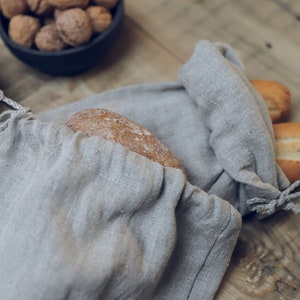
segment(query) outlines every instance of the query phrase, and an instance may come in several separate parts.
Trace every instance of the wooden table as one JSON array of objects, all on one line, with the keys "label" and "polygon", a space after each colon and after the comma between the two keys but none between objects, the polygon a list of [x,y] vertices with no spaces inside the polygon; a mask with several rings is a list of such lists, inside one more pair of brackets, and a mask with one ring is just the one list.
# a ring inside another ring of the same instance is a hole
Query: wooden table
[{"label": "wooden table", "polygon": [[[0,47],[0,86],[7,96],[29,107],[36,113],[84,98],[114,88],[139,83],[177,80],[178,68],[190,58],[196,42],[202,39],[227,43],[237,50],[245,64],[247,77],[252,78],[276,79],[288,86],[292,94],[292,109],[289,119],[293,121],[300,120],[300,2],[289,0],[240,0],[191,0],[153,1],[126,0],[126,15],[123,29],[115,47],[100,64],[85,73],[75,77],[52,77],[38,72],[26,66],[12,56],[1,42]],[[300,299],[300,216],[287,212],[281,212],[261,222],[250,217],[244,219],[242,231],[232,258],[231,263],[215,299]]]}]

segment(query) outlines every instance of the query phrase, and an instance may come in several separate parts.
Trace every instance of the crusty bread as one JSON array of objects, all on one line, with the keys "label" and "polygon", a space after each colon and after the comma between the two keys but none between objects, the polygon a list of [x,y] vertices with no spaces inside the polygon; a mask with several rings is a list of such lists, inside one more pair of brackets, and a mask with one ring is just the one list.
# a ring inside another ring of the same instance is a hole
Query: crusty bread
[{"label": "crusty bread", "polygon": [[142,155],[153,161],[155,161],[165,166],[181,169],[185,174],[185,170],[177,158],[172,154],[168,148],[164,145],[151,133],[139,124],[116,113],[109,110],[92,108],[90,109],[83,110],[73,115],[70,120],[66,122],[66,125],[74,131],[79,131],[84,132],[87,136],[92,136],[96,135],[112,141],[118,142],[132,151]]},{"label": "crusty bread", "polygon": [[273,124],[275,138],[276,142],[277,150],[277,161],[279,165],[291,182],[293,182],[300,179],[300,123],[287,122],[285,123],[281,123]]},{"label": "crusty bread", "polygon": [[265,102],[268,108],[271,119],[273,123],[282,122],[287,115],[290,109],[291,103],[291,94],[288,88],[284,85],[276,81],[257,79],[253,80],[250,80],[250,82],[256,91],[261,95]]}]

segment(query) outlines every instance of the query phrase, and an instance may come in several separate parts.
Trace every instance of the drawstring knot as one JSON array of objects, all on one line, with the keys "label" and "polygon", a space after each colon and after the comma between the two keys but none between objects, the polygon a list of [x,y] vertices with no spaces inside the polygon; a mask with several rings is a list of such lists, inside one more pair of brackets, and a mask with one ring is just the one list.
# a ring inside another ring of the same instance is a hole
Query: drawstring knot
[{"label": "drawstring knot", "polygon": [[290,210],[296,213],[300,213],[300,191],[294,192],[300,185],[300,180],[291,184],[288,188],[281,192],[280,196],[276,199],[271,200],[266,198],[253,198],[246,201],[246,204],[252,212],[254,211],[259,214],[264,215],[270,215],[274,213],[279,208],[286,210]]}]

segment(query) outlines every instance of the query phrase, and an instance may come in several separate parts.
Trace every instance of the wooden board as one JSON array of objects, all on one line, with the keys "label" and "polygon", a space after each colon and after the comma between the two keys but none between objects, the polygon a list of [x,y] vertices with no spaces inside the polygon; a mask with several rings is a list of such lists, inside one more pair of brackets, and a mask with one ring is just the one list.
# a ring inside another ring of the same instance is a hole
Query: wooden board
[{"label": "wooden board", "polygon": [[[10,97],[31,108],[33,112],[39,112],[81,99],[111,89],[133,84],[164,81],[176,81],[178,69],[190,57],[197,42],[202,39],[230,44],[238,51],[245,65],[246,74],[250,78],[276,79],[288,86],[292,93],[292,109],[288,120],[300,122],[300,2],[289,0],[239,0],[174,0],[170,1],[158,0],[147,1],[133,0],[126,0],[126,16],[120,38],[114,48],[97,66],[85,73],[74,77],[54,77],[42,74],[26,66],[11,55],[1,41],[0,46],[0,88]],[[242,231],[229,267],[218,293],[215,299],[300,299],[300,216],[285,212],[280,212],[270,218],[260,221],[250,217],[244,219]]]}]

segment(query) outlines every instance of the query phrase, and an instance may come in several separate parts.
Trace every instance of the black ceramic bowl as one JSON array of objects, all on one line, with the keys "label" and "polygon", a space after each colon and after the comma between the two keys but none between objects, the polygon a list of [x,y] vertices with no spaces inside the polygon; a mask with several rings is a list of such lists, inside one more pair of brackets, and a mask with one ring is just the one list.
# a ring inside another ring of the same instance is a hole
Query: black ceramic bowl
[{"label": "black ceramic bowl", "polygon": [[10,40],[8,36],[8,21],[0,12],[0,34],[5,44],[12,53],[20,60],[24,63],[44,73],[52,75],[59,75],[63,76],[74,75],[85,71],[98,63],[101,59],[113,46],[118,36],[121,26],[124,14],[124,4],[123,0],[120,0],[116,6],[112,11],[113,20],[111,25],[102,33],[97,35],[91,39],[91,41],[84,45],[55,52],[46,52],[35,49],[28,49],[17,44]]}]

